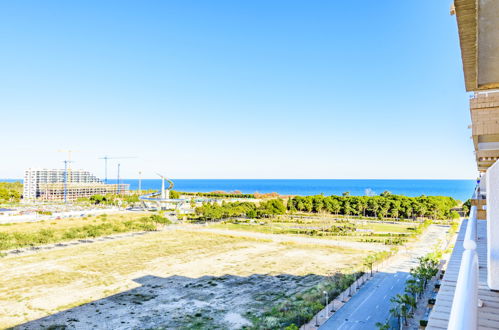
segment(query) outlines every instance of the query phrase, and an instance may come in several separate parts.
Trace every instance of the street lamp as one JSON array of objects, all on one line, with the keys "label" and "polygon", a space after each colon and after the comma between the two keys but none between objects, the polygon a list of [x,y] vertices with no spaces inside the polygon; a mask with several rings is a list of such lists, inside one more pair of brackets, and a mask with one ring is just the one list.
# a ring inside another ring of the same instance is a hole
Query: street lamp
[{"label": "street lamp", "polygon": [[326,320],[329,315],[328,304],[329,300],[328,293],[327,291],[323,291],[323,292],[325,296],[325,300],[326,304],[325,309],[325,319],[326,317]]}]

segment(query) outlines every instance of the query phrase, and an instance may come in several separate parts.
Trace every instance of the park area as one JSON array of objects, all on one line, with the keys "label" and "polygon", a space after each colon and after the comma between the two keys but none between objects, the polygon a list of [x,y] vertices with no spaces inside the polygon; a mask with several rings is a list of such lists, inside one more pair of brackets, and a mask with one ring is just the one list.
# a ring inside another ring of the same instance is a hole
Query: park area
[{"label": "park area", "polygon": [[241,219],[232,219],[210,224],[207,226],[211,228],[242,231],[271,234],[280,234],[296,236],[319,238],[340,241],[378,243],[386,245],[401,245],[418,236],[429,224],[429,222],[415,221],[392,221],[370,220],[352,219],[340,218],[332,216],[296,216],[282,215],[273,218],[259,219],[255,220]]},{"label": "park area", "polygon": [[[324,289],[334,294],[340,291],[350,283],[361,266],[363,258],[374,251],[380,251],[371,244],[363,243],[358,249],[331,245],[312,244],[306,240],[301,241],[292,236],[274,235],[264,238],[243,236],[237,231],[210,232],[206,226],[186,225],[163,225],[142,235],[106,240],[95,239],[96,234],[112,236],[114,227],[120,233],[139,224],[149,223],[143,214],[132,214],[56,220],[50,223],[26,223],[1,226],[0,232],[12,238],[21,232],[30,237],[38,237],[40,230],[51,230],[50,239],[39,241],[45,248],[38,250],[25,250],[18,254],[7,254],[0,258],[2,273],[2,285],[0,289],[0,327],[69,329],[74,328],[86,329],[99,327],[116,328],[270,328],[287,323],[304,322],[313,315]],[[79,244],[69,238],[75,233],[88,237],[88,230],[95,235]],[[97,234],[89,225],[101,228]],[[281,312],[286,307],[290,312]]]}]

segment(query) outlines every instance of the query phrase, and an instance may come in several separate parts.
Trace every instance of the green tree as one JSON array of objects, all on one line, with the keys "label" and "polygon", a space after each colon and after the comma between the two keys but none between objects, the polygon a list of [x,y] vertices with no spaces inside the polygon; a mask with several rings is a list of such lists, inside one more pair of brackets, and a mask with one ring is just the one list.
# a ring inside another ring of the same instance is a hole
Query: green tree
[{"label": "green tree", "polygon": [[390,330],[390,326],[387,320],[385,323],[378,322],[374,325],[380,330]]},{"label": "green tree", "polygon": [[462,208],[464,216],[468,216],[469,214],[469,212],[471,208],[471,199],[469,199],[463,203]]},{"label": "green tree", "polygon": [[265,202],[262,202],[257,210],[258,214],[261,216],[268,216],[281,215],[286,213],[286,208],[284,204],[282,199],[272,199]]},{"label": "green tree", "polygon": [[[390,301],[396,305],[393,309],[393,316],[398,317],[403,319],[406,326],[408,325],[407,319],[411,314],[412,309],[416,307],[416,303],[414,297],[410,296],[406,294],[402,295],[398,294],[396,296],[391,298]],[[389,311],[392,313],[392,310]]]},{"label": "green tree", "polygon": [[373,267],[373,266],[376,260],[375,256],[371,255],[370,255],[366,257],[365,257],[363,261],[364,266],[365,266],[370,270],[370,274],[372,277]]},{"label": "green tree", "polygon": [[170,198],[173,199],[179,199],[180,197],[180,193],[178,191],[170,190],[169,195]]}]

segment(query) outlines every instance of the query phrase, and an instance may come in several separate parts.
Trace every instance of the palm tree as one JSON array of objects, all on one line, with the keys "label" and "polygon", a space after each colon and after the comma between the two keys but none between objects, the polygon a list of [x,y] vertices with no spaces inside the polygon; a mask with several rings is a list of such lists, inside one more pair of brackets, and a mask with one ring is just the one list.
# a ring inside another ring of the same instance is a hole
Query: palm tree
[{"label": "palm tree", "polygon": [[390,326],[387,320],[385,323],[378,322],[375,324],[378,329],[381,330],[390,330]]},{"label": "palm tree", "polygon": [[[401,329],[401,316],[400,305],[397,304],[389,310],[390,315],[393,317],[397,318],[399,324]],[[391,301],[394,302],[393,299],[395,298],[392,298]]]},{"label": "palm tree", "polygon": [[[407,312],[408,312],[407,316],[411,316],[412,315],[414,310],[416,309],[417,305],[415,297],[405,294],[402,296],[404,304],[407,308]],[[407,317],[406,320],[407,322]]]},{"label": "palm tree", "polygon": [[369,270],[370,268],[370,274],[372,277],[373,273],[373,267],[376,257],[372,255],[370,255],[365,258],[364,259],[364,266],[366,266]]},{"label": "palm tree", "polygon": [[406,287],[405,291],[411,294],[415,297],[416,301],[421,295],[424,291],[424,289],[422,285],[422,282],[418,279],[410,278],[412,279],[407,280],[406,283]]},{"label": "palm tree", "polygon": [[389,311],[392,315],[403,319],[406,326],[408,325],[407,319],[411,314],[412,311],[416,306],[415,298],[406,294],[402,295],[398,294],[389,300],[397,305]]}]

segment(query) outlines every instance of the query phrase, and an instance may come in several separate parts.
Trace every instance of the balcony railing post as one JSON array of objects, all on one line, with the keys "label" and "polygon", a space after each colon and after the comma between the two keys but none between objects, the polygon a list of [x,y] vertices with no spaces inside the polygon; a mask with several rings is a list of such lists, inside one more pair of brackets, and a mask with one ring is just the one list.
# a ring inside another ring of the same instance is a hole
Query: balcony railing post
[{"label": "balcony railing post", "polygon": [[450,316],[449,320],[448,329],[457,330],[474,330],[478,328],[478,279],[479,275],[478,256],[476,250],[477,231],[476,206],[471,206],[470,213],[465,234],[463,245],[464,250],[462,257]]}]

